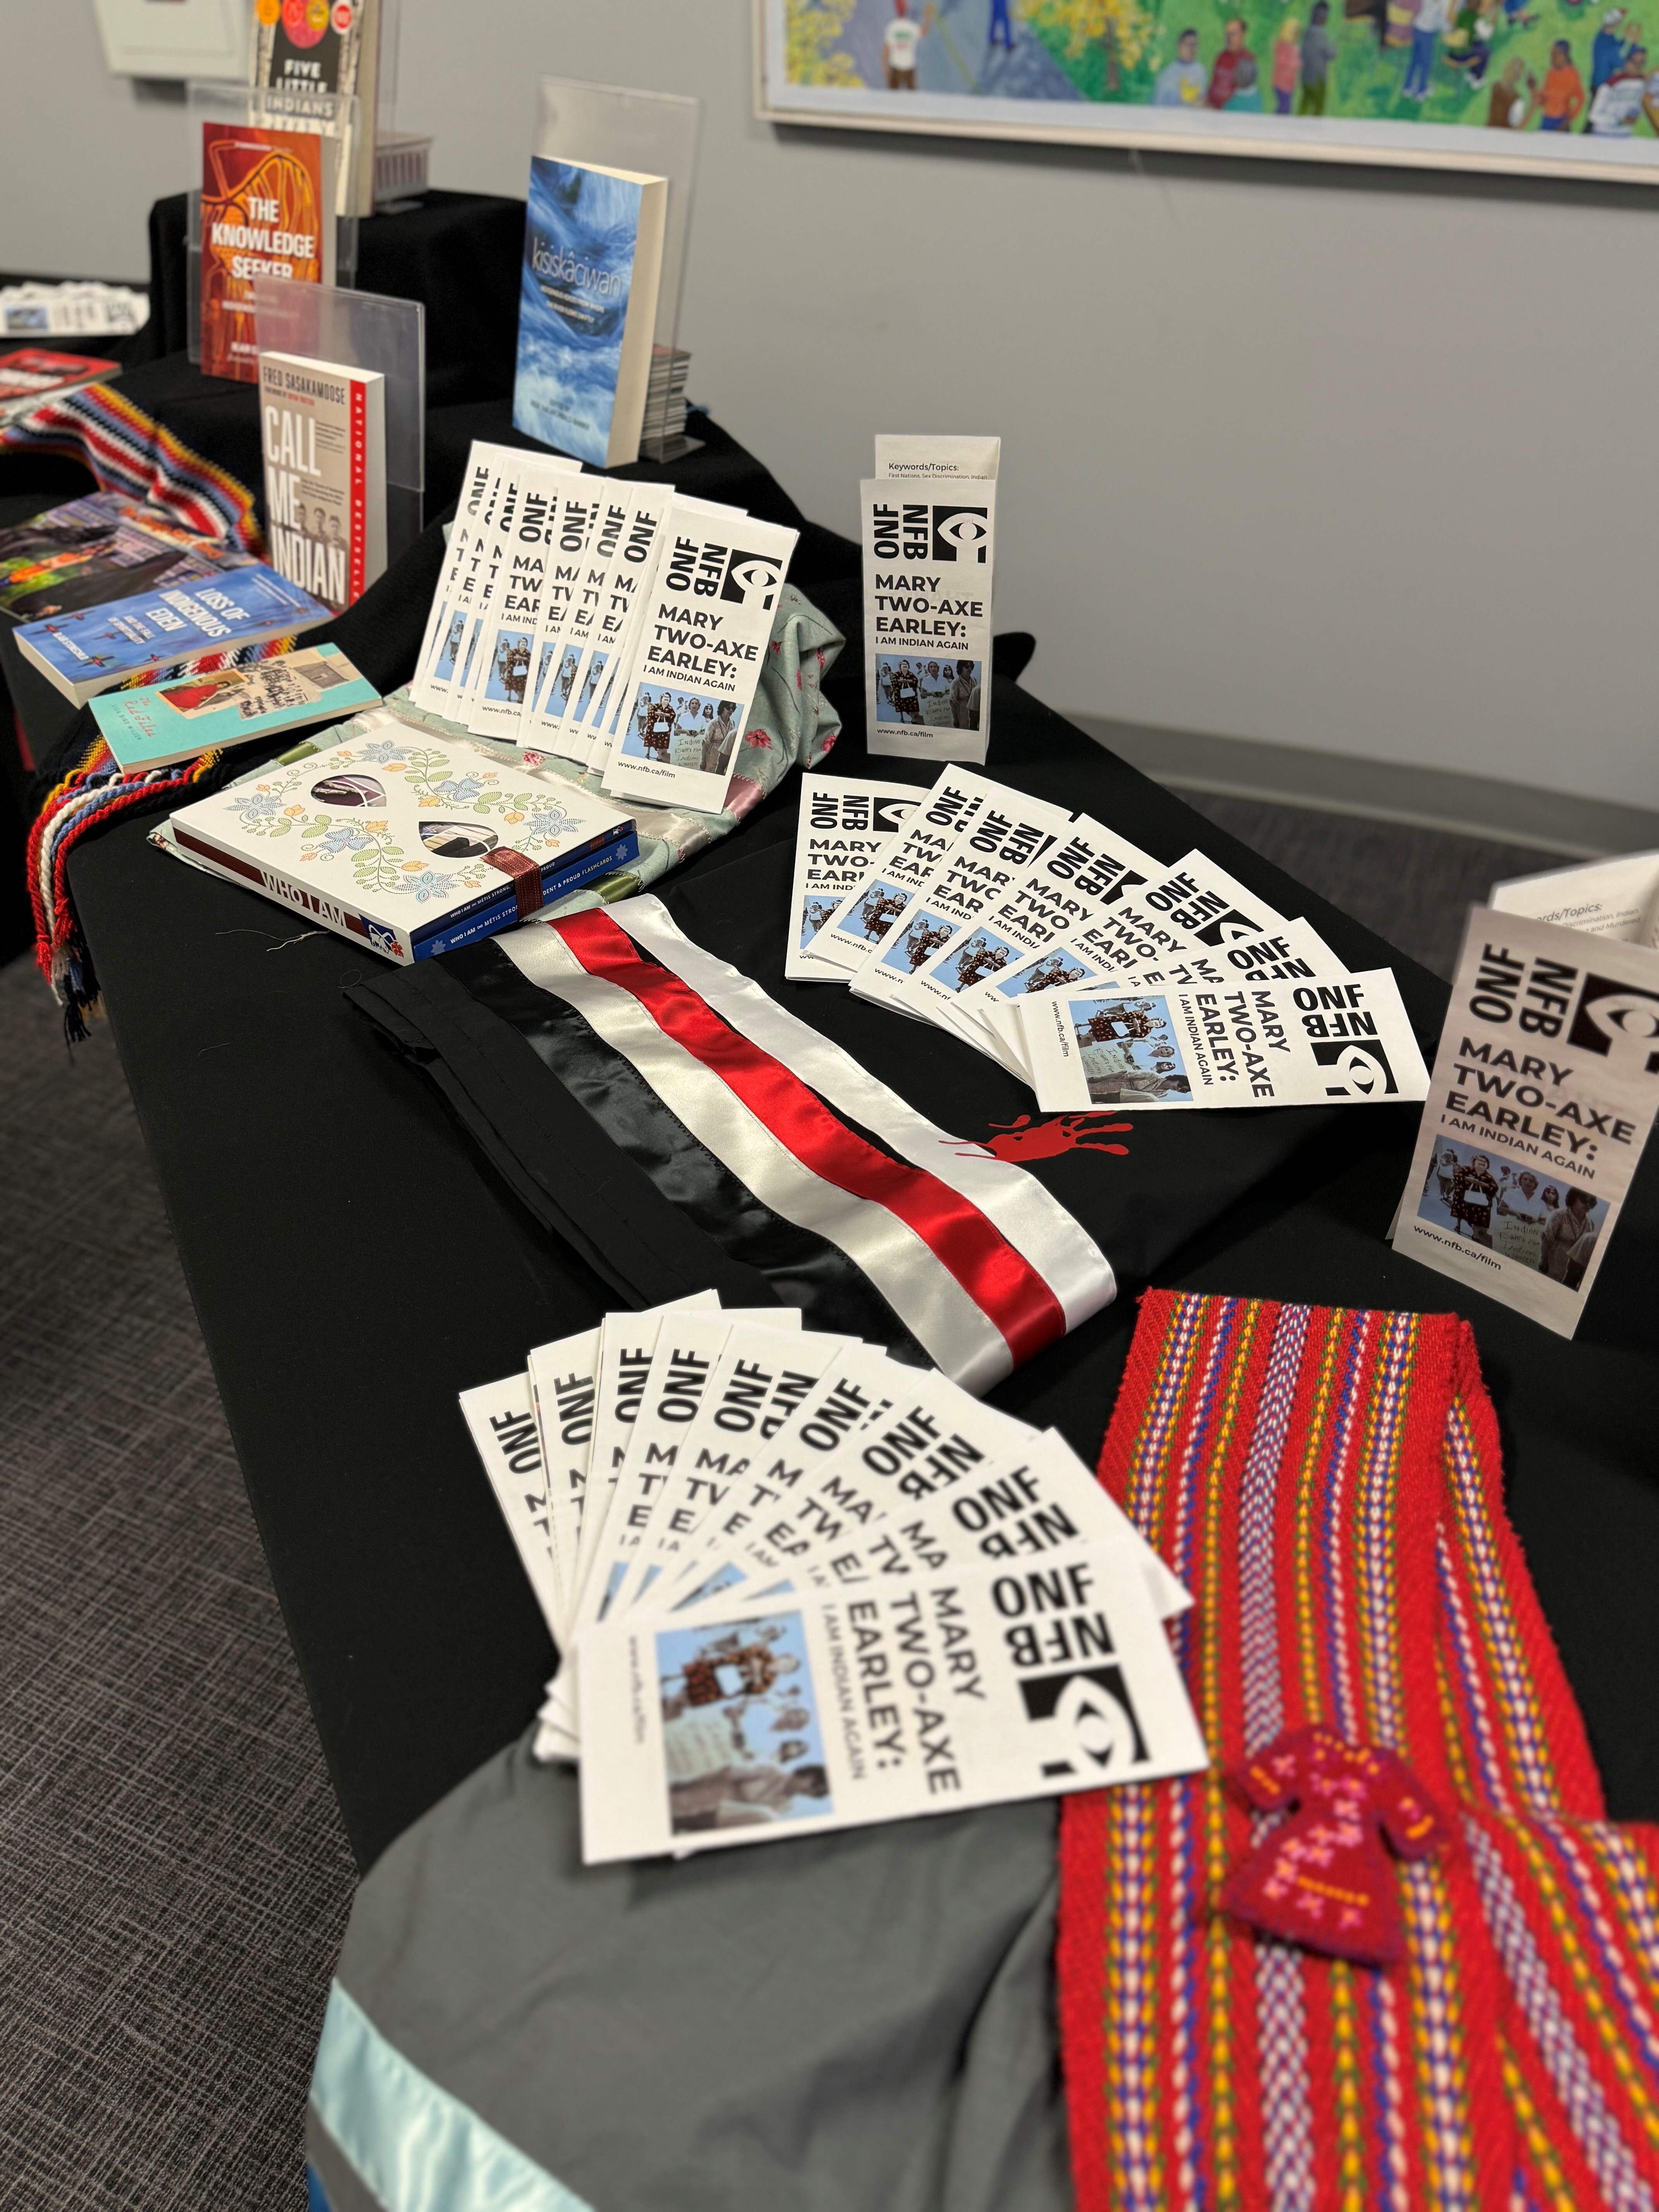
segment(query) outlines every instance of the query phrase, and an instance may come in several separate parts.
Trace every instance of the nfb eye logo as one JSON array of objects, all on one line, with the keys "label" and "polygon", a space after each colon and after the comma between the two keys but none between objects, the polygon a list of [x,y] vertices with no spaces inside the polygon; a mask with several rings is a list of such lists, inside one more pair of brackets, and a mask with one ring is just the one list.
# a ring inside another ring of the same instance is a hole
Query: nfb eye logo
[{"label": "nfb eye logo", "polygon": [[775,556],[732,550],[720,594],[722,599],[771,611],[781,579],[781,566]]},{"label": "nfb eye logo", "polygon": [[1235,909],[1230,908],[1214,917],[1194,932],[1200,941],[1213,947],[1230,943],[1236,943],[1261,933],[1261,925]]},{"label": "nfb eye logo", "polygon": [[1019,1686],[1029,1721],[1045,1724],[1042,1771],[1046,1778],[1081,1773],[1091,1778],[1125,1773],[1147,1758],[1146,1747],[1120,1668],[1107,1664],[1067,1673],[1022,1679]]},{"label": "nfb eye logo", "polygon": [[933,561],[942,562],[986,563],[989,535],[988,510],[985,508],[934,505],[933,508]]},{"label": "nfb eye logo", "polygon": [[1397,1094],[1397,1087],[1386,1052],[1381,1043],[1372,1040],[1310,1040],[1316,1065],[1328,1068],[1340,1079],[1326,1085],[1326,1095],[1334,1097],[1354,1097],[1367,1098]]},{"label": "nfb eye logo", "polygon": [[1568,1036],[1571,1044],[1607,1059],[1616,1072],[1630,1075],[1659,1073],[1659,994],[1587,973],[1579,1004]]}]

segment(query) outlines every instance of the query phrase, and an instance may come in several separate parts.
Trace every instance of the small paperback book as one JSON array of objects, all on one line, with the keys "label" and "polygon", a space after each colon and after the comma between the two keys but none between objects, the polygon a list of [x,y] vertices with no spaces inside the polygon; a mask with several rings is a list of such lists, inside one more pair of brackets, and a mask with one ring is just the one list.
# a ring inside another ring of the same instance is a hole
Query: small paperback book
[{"label": "small paperback book", "polygon": [[356,96],[358,128],[347,131],[336,196],[326,204],[335,214],[368,216],[374,212],[375,127],[381,0],[261,0],[256,8],[252,80],[254,85],[298,95],[303,109],[307,95]]},{"label": "small paperback book", "polygon": [[516,766],[499,768],[466,743],[421,737],[388,715],[373,718],[346,744],[271,768],[173,814],[170,823],[178,848],[203,864],[403,964],[504,929],[637,857],[634,820],[572,783]]},{"label": "small paperback book", "polygon": [[1038,1103],[1044,1112],[1079,1111],[1107,1106],[1148,1109],[1317,1105],[1422,1100],[1429,1080],[1391,970],[1382,969],[1316,982],[1229,985],[1212,988],[1133,991],[1058,989],[1016,1001]]},{"label": "small paperback book", "polygon": [[121,374],[121,364],[112,360],[27,348],[0,354],[0,425],[27,414],[50,398],[87,384],[110,381]]},{"label": "small paperback book", "polygon": [[335,273],[334,194],[337,141],[319,133],[210,123],[204,125],[201,202],[200,323],[202,373],[256,384],[258,374],[252,278],[270,274],[301,283],[332,284]]},{"label": "small paperback book", "polygon": [[708,514],[678,501],[670,508],[661,564],[641,633],[635,677],[604,775],[607,790],[654,803],[717,814],[723,810],[737,750],[763,671],[775,611],[799,534],[793,529],[747,519]]},{"label": "small paperback book", "polygon": [[59,691],[79,705],[120,684],[205,654],[231,654],[240,648],[314,627],[329,618],[332,610],[262,563],[252,563],[207,580],[161,589],[23,625],[15,633],[19,650]]},{"label": "small paperback book", "polygon": [[208,750],[350,714],[380,703],[380,696],[335,645],[326,643],[242,665],[182,676],[143,690],[111,692],[92,700],[92,710],[100,732],[123,771],[131,774],[195,757]]},{"label": "small paperback book", "polygon": [[860,486],[865,607],[866,721],[871,755],[981,763],[988,753],[991,708],[991,641],[998,439],[882,437],[877,438],[877,476]]},{"label": "small paperback book", "polygon": [[1395,1249],[1571,1338],[1575,1334],[1659,1106],[1659,951],[1523,915],[1475,907],[1466,931],[1415,1151],[1392,1237]]},{"label": "small paperback book", "polygon": [[813,957],[813,940],[850,890],[862,883],[927,793],[923,787],[803,773],[785,975],[794,980],[848,981],[846,969]]},{"label": "small paperback book", "polygon": [[258,354],[263,456],[271,566],[337,610],[350,605],[385,570],[387,557],[384,376],[379,372],[268,351]]},{"label": "small paperback book", "polygon": [[637,459],[650,374],[668,188],[664,178],[622,169],[537,157],[531,161],[513,421],[516,429],[598,467],[610,467]]}]

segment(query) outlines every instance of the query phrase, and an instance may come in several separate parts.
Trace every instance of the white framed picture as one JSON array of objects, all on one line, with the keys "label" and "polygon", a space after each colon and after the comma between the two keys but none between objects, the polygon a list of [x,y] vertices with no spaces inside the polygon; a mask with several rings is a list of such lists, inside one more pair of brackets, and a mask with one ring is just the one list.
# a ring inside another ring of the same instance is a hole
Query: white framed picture
[{"label": "white framed picture", "polygon": [[1633,0],[754,0],[757,113],[778,123],[1340,162],[1451,168],[1659,184],[1659,15],[1650,45]]},{"label": "white framed picture", "polygon": [[112,74],[152,78],[245,80],[248,70],[249,0],[93,0],[108,70]]}]

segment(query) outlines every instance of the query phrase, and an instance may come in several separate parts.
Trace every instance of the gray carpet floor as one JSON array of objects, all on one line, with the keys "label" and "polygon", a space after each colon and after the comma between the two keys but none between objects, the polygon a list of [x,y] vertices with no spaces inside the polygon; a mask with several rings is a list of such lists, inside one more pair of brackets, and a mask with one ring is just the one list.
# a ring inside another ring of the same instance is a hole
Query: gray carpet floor
[{"label": "gray carpet floor", "polygon": [[[206,1358],[110,1036],[101,1026],[72,1057],[64,1053],[57,1010],[26,958],[0,971],[0,2192],[9,2212],[300,2212],[305,2084],[351,1889],[351,1868],[303,1693],[278,1615]],[[1450,972],[1467,905],[1498,877],[1549,865],[1551,854],[1229,798],[1198,798],[1203,811],[1443,975]]]}]

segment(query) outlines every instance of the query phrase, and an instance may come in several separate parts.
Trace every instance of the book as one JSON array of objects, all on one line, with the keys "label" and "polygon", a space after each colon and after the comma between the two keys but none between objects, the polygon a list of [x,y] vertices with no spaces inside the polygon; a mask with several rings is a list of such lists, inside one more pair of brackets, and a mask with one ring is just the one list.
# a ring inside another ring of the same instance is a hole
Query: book
[{"label": "book", "polygon": [[315,133],[210,122],[204,124],[201,202],[200,313],[202,373],[253,383],[259,375],[252,279],[270,274],[296,282],[332,284],[335,274],[335,223],[332,213],[337,141]]},{"label": "book", "polygon": [[332,611],[262,563],[250,563],[228,574],[186,585],[173,585],[99,606],[26,623],[15,634],[20,652],[64,696],[80,705],[126,681],[204,654],[230,654],[244,647],[313,627],[328,618]]},{"label": "book", "polygon": [[374,212],[374,158],[380,31],[380,0],[332,0],[325,6],[314,0],[258,0],[251,80],[255,86],[298,96],[321,94],[356,100],[356,123],[346,125],[335,190],[325,204],[337,215],[366,216]]},{"label": "book", "polygon": [[0,423],[10,422],[51,398],[89,383],[111,381],[121,374],[121,364],[114,361],[88,356],[64,354],[35,348],[24,348],[0,354]]},{"label": "book", "polygon": [[99,492],[72,501],[0,532],[0,614],[19,623],[102,604],[137,592],[226,574],[250,564],[251,556],[232,542],[204,539],[185,530],[161,510],[114,492]]},{"label": "book", "polygon": [[1659,1103],[1659,954],[1647,946],[1515,911],[1471,908],[1407,1183],[1390,1236],[1394,1249],[1570,1338],[1575,1334],[1642,1156]]},{"label": "book", "polygon": [[338,610],[350,605],[385,571],[387,556],[384,375],[380,372],[270,351],[258,354],[262,441],[270,562],[279,572]]},{"label": "book", "polygon": [[642,173],[536,157],[531,162],[513,419],[516,429],[580,459],[605,468],[636,460],[653,362],[653,339],[666,210],[667,181]]},{"label": "book", "polygon": [[351,714],[380,703],[380,696],[335,645],[326,643],[242,666],[190,674],[137,690],[113,692],[92,700],[92,710],[100,732],[123,771],[131,774],[195,757],[208,750],[245,743],[250,738]]},{"label": "book", "polygon": [[179,852],[403,965],[513,927],[544,905],[629,864],[639,853],[635,819],[573,783],[516,765],[499,767],[465,740],[437,741],[385,717],[337,746],[283,763],[174,813],[169,825]]}]

